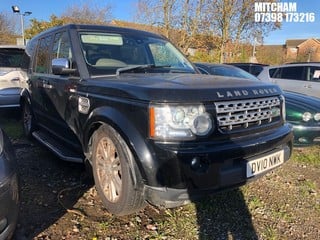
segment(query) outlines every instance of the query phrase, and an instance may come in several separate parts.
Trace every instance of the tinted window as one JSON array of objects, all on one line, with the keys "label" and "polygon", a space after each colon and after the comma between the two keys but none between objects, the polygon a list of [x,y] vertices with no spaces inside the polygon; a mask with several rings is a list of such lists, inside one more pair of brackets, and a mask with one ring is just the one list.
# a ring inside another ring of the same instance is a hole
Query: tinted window
[{"label": "tinted window", "polygon": [[273,69],[269,69],[269,76],[272,78],[281,78],[280,71],[281,73],[281,68],[271,68]]},{"label": "tinted window", "polygon": [[20,67],[23,54],[24,54],[24,50],[23,49],[7,48],[0,49],[0,67]]},{"label": "tinted window", "polygon": [[303,72],[304,68],[303,66],[300,66],[296,67],[286,67],[282,68],[281,74],[281,78],[286,79],[302,80],[306,80],[303,77]]},{"label": "tinted window", "polygon": [[201,67],[197,67],[198,71],[199,70],[201,74],[205,74],[208,75],[209,74],[206,70]]},{"label": "tinted window", "polygon": [[261,72],[263,69],[263,67],[261,66],[252,66],[251,69],[250,73],[254,75],[254,76],[258,76]]},{"label": "tinted window", "polygon": [[49,58],[48,56],[50,43],[51,41],[51,36],[49,36],[39,40],[38,48],[37,51],[36,55],[33,69],[35,72],[42,73],[48,73],[49,67]]}]

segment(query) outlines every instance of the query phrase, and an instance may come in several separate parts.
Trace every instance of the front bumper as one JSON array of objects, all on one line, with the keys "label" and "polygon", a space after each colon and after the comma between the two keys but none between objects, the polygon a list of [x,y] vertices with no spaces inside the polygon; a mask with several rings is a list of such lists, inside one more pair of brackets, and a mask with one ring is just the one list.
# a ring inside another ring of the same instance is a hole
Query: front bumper
[{"label": "front bumper", "polygon": [[320,126],[309,126],[297,125],[293,125],[294,137],[294,145],[299,146],[306,146],[314,144],[320,144]]},{"label": "front bumper", "polygon": [[167,207],[174,207],[182,205],[200,197],[206,195],[223,190],[240,186],[265,174],[267,171],[253,177],[247,178],[246,174],[247,162],[251,160],[266,156],[277,151],[283,150],[285,162],[291,157],[293,136],[290,126],[286,124],[280,128],[266,133],[250,136],[245,139],[241,138],[222,142],[197,144],[198,145],[183,145],[179,146],[175,144],[161,143],[156,144],[156,156],[161,156],[157,159],[159,164],[154,174],[154,184],[145,185],[145,195],[147,200],[151,203],[155,205]]},{"label": "front bumper", "polygon": [[0,239],[10,239],[14,232],[17,222],[18,218],[19,204],[18,179],[17,174],[14,174],[5,180],[0,181]]}]

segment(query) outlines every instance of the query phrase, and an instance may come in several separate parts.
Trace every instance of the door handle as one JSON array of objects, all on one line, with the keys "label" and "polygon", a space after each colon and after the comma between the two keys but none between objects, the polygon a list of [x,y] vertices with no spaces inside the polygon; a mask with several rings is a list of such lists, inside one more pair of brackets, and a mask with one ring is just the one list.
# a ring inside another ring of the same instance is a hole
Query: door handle
[{"label": "door handle", "polygon": [[50,89],[54,88],[52,87],[54,86],[49,83],[49,81],[43,80],[42,80],[42,84],[43,88]]},{"label": "door handle", "polygon": [[313,87],[309,84],[305,84],[304,87],[305,88],[311,88]]}]

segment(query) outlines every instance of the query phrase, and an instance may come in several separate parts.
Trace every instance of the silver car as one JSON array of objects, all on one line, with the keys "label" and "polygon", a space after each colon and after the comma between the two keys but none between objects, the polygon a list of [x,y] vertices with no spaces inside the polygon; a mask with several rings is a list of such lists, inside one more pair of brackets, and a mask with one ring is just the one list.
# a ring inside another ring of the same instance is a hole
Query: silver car
[{"label": "silver car", "polygon": [[299,63],[287,64],[275,66],[265,66],[257,77],[263,81],[269,81],[273,83],[277,84],[284,90],[286,90],[304,94],[320,98],[320,65],[319,61],[314,63]]},{"label": "silver car", "polygon": [[23,65],[24,46],[10,45],[0,45],[0,108],[19,107],[20,93],[22,84],[26,82],[27,77],[26,70]]},{"label": "silver car", "polygon": [[19,203],[18,178],[17,173],[17,165],[15,155],[10,142],[8,138],[0,128],[0,239],[10,239],[13,235],[17,222],[18,217]]}]

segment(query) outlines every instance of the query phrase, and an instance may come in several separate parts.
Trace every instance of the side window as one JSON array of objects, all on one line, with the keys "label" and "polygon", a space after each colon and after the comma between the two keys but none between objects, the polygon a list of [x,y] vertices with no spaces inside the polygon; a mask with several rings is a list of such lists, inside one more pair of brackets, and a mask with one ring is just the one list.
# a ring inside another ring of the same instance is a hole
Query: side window
[{"label": "side window", "polygon": [[252,66],[251,69],[250,73],[255,76],[258,76],[261,72],[263,69],[263,67],[261,66]]},{"label": "side window", "polygon": [[200,67],[197,67],[197,69],[201,72],[199,73],[208,75],[209,73],[204,69]]},{"label": "side window", "polygon": [[281,78],[281,73],[280,75],[281,69],[282,68],[272,68],[270,69],[269,70],[269,76],[272,78]]},{"label": "side window", "polygon": [[70,42],[67,32],[59,32],[61,33],[56,33],[54,37],[53,46],[52,52],[51,59],[58,58],[62,58],[71,59],[72,57]]},{"label": "side window", "polygon": [[302,80],[306,80],[303,76],[304,67],[302,66],[298,66],[300,67],[283,67],[281,73],[281,78],[285,79]]},{"label": "side window", "polygon": [[306,67],[306,74],[307,80],[312,81],[320,81],[320,67],[316,66],[311,66],[309,67],[310,66]]},{"label": "side window", "polygon": [[49,55],[48,57],[50,43],[52,38],[51,35],[44,38],[40,39],[38,43],[38,47],[37,51],[33,68],[33,71],[39,73],[48,73],[49,71]]}]

